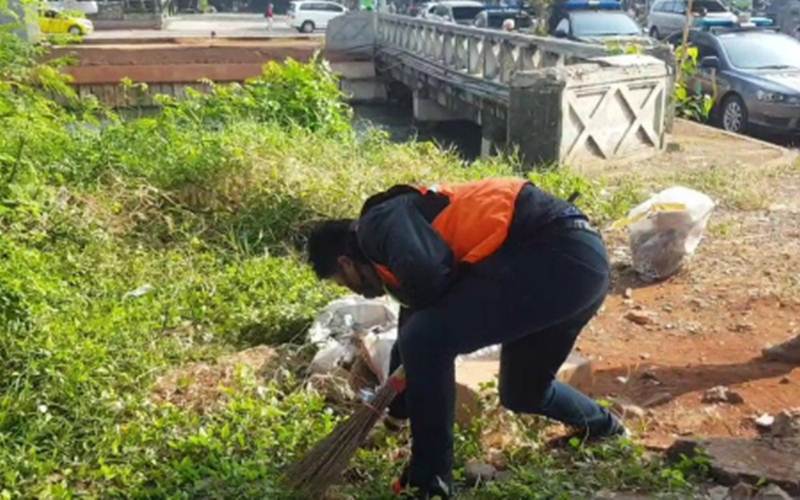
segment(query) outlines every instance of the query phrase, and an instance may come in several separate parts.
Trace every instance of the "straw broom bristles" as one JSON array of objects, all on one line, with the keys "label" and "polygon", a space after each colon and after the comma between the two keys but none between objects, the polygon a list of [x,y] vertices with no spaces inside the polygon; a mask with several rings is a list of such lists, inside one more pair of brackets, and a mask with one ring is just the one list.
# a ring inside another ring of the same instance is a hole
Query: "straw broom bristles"
[{"label": "straw broom bristles", "polygon": [[345,421],[341,423],[324,439],[307,452],[303,458],[288,469],[284,477],[285,483],[303,498],[321,498],[331,484],[336,482],[347,467],[352,457],[374,426],[382,417],[386,409],[398,393],[403,390],[405,382],[405,374],[401,365],[380,388],[372,400],[364,403]]}]

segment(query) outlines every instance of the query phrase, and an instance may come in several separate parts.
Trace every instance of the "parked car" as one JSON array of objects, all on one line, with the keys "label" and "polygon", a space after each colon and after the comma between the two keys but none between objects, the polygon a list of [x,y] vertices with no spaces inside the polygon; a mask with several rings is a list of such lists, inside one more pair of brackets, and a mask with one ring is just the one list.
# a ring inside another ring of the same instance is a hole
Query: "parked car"
[{"label": "parked car", "polygon": [[78,11],[88,15],[98,14],[98,3],[94,0],[48,0],[46,3],[47,8],[62,12],[65,11]]},{"label": "parked car", "polygon": [[466,25],[471,25],[478,13],[485,9],[485,5],[480,2],[468,0],[453,0],[451,1],[445,1],[434,4],[431,8],[433,12],[426,14],[425,18],[446,23],[454,23]]},{"label": "parked car", "polygon": [[[800,133],[800,41],[774,30],[755,27],[732,27],[689,31],[689,45],[698,49],[699,68],[689,85],[717,98],[712,114],[712,119],[725,130],[742,133],[755,129],[787,134]],[[670,41],[678,42],[679,35],[675,35]]]},{"label": "parked car", "polygon": [[487,8],[479,13],[473,21],[473,25],[480,28],[497,29],[501,29],[505,20],[510,19],[514,21],[514,27],[515,31],[532,31],[536,28],[536,23],[527,12],[517,9],[500,8],[494,9]]},{"label": "parked car", "polygon": [[635,41],[646,44],[650,44],[651,40],[644,36],[642,29],[635,20],[623,10],[620,2],[613,0],[592,1],[582,0],[569,0],[555,6],[550,21],[550,31],[553,36],[560,38],[567,38],[588,43],[603,43],[611,41]]},{"label": "parked car", "polygon": [[345,7],[337,3],[325,1],[298,1],[296,2],[290,2],[288,12],[289,22],[290,26],[303,33],[310,33],[317,29],[326,29],[327,25],[330,20],[347,12]]},{"label": "parked car", "polygon": [[777,27],[784,33],[794,37],[800,39],[800,0],[772,0],[766,8],[764,13],[772,19]]},{"label": "parked car", "polygon": [[70,15],[55,9],[49,8],[40,12],[38,21],[40,32],[47,34],[69,34],[77,36],[84,36],[89,34],[95,30],[92,22],[85,18]]},{"label": "parked car", "polygon": [[415,16],[425,18],[430,16],[433,14],[435,7],[437,3],[435,2],[424,2],[426,3],[419,4],[416,8]]},{"label": "parked car", "polygon": [[[687,20],[687,0],[657,0],[653,5],[648,16],[648,32],[651,37],[659,39],[667,38],[678,32],[682,32]],[[692,9],[696,25],[705,20],[722,24],[738,22],[738,16],[730,10],[718,0],[695,0],[692,4]]]}]

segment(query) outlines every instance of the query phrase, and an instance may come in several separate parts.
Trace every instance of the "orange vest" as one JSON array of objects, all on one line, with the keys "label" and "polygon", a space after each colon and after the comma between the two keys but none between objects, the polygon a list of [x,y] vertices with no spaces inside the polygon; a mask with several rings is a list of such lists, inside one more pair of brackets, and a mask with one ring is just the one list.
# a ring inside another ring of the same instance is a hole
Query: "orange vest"
[{"label": "orange vest", "polygon": [[[453,253],[456,262],[475,264],[496,252],[506,240],[513,217],[517,198],[526,181],[522,179],[489,179],[450,186],[437,186],[418,189],[424,195],[430,191],[449,197],[449,203],[436,217],[432,222],[432,227],[448,245]],[[396,276],[385,266],[374,265],[379,276],[388,286],[398,287],[400,283]]]}]

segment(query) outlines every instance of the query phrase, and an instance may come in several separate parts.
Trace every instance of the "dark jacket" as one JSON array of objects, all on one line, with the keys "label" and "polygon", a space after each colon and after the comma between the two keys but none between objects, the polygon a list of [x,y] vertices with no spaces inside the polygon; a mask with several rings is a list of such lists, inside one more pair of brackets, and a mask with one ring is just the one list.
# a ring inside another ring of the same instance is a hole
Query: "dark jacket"
[{"label": "dark jacket", "polygon": [[[573,205],[521,180],[488,180],[483,182],[491,188],[491,183],[518,183],[510,208],[512,213],[505,220],[493,213],[495,205],[503,205],[503,199],[499,197],[496,202],[483,192],[480,199],[470,198],[469,190],[465,196],[458,198],[459,186],[455,186],[452,194],[406,186],[397,186],[371,197],[364,205],[357,227],[357,238],[361,251],[375,265],[389,292],[409,309],[420,309],[436,303],[446,292],[459,275],[504,246],[530,238],[545,226],[561,217],[584,217]],[[475,235],[471,228],[457,227],[441,227],[440,222],[446,217],[452,218],[455,209],[467,217],[462,224],[485,225],[484,229],[498,227],[505,231],[502,238],[489,246],[483,245],[481,254],[457,255],[454,250],[464,254],[459,244]],[[464,187],[485,186],[472,182]]]}]

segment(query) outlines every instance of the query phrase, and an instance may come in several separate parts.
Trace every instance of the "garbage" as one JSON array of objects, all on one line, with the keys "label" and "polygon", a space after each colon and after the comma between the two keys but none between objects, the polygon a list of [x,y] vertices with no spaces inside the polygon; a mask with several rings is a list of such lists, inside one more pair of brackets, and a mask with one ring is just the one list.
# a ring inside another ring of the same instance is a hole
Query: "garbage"
[{"label": "garbage", "polygon": [[685,259],[694,253],[702,238],[715,203],[707,195],[684,187],[676,186],[662,191],[633,209],[626,218],[614,225],[629,227],[629,238],[634,268],[641,278],[647,281],[653,281],[669,277],[679,270]]},{"label": "garbage", "polygon": [[132,299],[139,298],[147,294],[155,289],[153,285],[146,283],[133,290],[127,292],[123,295],[123,299]]},{"label": "garbage", "polygon": [[397,336],[398,305],[384,299],[366,299],[356,296],[350,296],[332,302],[320,313],[308,332],[308,341],[319,346],[319,350],[311,361],[310,372],[320,374],[333,372],[338,368],[350,369],[360,359],[381,383],[388,377],[391,350]]}]

